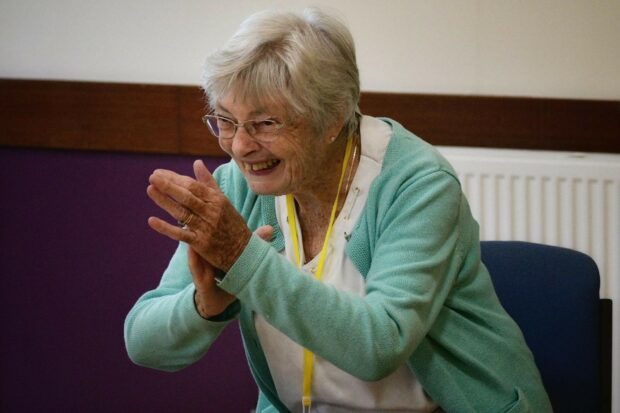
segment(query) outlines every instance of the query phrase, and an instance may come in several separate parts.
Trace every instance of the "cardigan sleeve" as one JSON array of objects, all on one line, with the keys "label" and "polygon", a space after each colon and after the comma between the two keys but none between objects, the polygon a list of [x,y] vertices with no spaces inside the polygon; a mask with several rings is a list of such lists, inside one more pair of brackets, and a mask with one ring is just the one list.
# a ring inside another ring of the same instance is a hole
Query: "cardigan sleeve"
[{"label": "cardigan sleeve", "polygon": [[235,314],[236,306],[232,305],[219,318],[224,321],[214,321],[206,320],[199,315],[194,303],[194,287],[191,275],[187,265],[187,245],[181,243],[177,249],[157,288],[141,296],[126,317],[124,329],[125,343],[130,358],[135,364],[167,371],[177,371],[195,362],[201,358]]},{"label": "cardigan sleeve", "polygon": [[[202,318],[195,307],[194,298],[195,289],[187,259],[188,247],[186,243],[180,243],[163,275],[157,288],[147,292],[139,298],[126,317],[124,328],[125,345],[130,358],[134,363],[144,366],[167,371],[177,371],[199,360],[206,352],[230,320],[237,316],[239,309],[239,302],[232,303],[221,315],[209,320]],[[216,181],[222,173],[215,171]]]},{"label": "cardigan sleeve", "polygon": [[375,216],[366,223],[373,228],[371,265],[366,276],[366,295],[362,297],[351,293],[337,290],[304,274],[265,242],[254,236],[240,257],[231,268],[220,286],[238,297],[244,306],[248,306],[296,342],[345,371],[364,380],[379,380],[403,365],[429,329],[449,293],[460,264],[458,223],[461,197],[460,186],[454,177],[444,171],[437,171],[422,178],[403,182],[390,200],[382,196],[383,207],[373,206],[370,199],[366,207],[372,211],[365,213]]}]

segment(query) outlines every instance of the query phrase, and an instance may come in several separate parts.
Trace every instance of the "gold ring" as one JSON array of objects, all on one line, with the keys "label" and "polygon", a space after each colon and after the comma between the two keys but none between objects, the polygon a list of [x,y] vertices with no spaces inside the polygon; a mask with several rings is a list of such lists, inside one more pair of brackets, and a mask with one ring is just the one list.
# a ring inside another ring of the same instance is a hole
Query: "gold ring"
[{"label": "gold ring", "polygon": [[188,218],[185,222],[185,226],[189,226],[189,225],[193,219],[195,215],[192,213],[190,213]]},{"label": "gold ring", "polygon": [[186,227],[190,224],[194,217],[194,214],[190,211],[186,209],[184,215],[181,219],[177,221],[180,226],[182,227]]}]

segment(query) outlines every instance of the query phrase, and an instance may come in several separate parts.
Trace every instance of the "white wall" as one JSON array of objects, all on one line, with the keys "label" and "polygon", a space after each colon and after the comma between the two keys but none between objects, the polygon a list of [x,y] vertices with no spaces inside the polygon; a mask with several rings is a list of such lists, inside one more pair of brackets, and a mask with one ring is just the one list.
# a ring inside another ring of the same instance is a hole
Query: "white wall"
[{"label": "white wall", "polygon": [[327,5],[340,12],[356,37],[363,90],[404,92],[612,99],[620,99],[620,0],[534,0],[512,1],[480,0],[336,0],[323,1],[289,0],[106,0],[0,0],[0,77],[87,80],[150,83],[199,84],[202,61],[206,55],[230,36],[244,17],[254,11],[274,6],[299,9],[306,5]]}]

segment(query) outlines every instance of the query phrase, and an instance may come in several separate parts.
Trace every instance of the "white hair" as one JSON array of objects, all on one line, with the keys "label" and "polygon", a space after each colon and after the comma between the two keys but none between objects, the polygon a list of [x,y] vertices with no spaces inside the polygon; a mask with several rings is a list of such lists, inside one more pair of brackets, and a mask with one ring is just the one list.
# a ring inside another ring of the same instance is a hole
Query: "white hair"
[{"label": "white hair", "polygon": [[278,104],[284,105],[290,117],[305,119],[318,136],[337,121],[345,122],[340,134],[347,136],[357,130],[359,119],[357,115],[360,93],[359,76],[353,39],[348,29],[340,20],[315,8],[308,8],[301,13],[270,11],[259,12],[247,18],[229,41],[221,48],[208,57],[205,67],[203,87],[210,105],[213,109],[222,97],[232,92],[237,99],[259,105]]}]

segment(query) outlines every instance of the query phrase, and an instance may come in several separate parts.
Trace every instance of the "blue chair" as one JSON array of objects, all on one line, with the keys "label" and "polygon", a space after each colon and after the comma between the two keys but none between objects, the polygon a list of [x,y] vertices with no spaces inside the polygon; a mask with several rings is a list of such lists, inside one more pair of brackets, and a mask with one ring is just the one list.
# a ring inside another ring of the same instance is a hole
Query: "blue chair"
[{"label": "blue chair", "polygon": [[521,328],[528,344],[533,353],[555,412],[611,412],[611,300],[599,298],[599,273],[595,262],[585,254],[564,248],[518,241],[482,241],[481,246],[482,260],[490,272],[500,302]]}]

